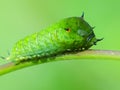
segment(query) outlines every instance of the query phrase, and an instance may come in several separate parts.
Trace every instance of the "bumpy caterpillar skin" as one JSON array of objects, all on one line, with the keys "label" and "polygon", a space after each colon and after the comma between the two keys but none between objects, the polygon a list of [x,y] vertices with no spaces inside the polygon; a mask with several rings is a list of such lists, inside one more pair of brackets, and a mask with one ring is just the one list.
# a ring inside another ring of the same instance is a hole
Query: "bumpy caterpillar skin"
[{"label": "bumpy caterpillar skin", "polygon": [[39,60],[43,58],[47,58],[53,56],[61,54],[68,51],[71,52],[77,50],[85,50],[90,48],[91,46],[96,44],[96,42],[102,40],[100,39],[96,39],[95,35],[93,31],[93,28],[83,19],[84,14],[80,17],[72,17],[64,19],[45,29],[24,38],[17,42],[13,48],[11,53],[8,59],[10,60],[14,60],[17,63],[26,62],[28,61]]}]

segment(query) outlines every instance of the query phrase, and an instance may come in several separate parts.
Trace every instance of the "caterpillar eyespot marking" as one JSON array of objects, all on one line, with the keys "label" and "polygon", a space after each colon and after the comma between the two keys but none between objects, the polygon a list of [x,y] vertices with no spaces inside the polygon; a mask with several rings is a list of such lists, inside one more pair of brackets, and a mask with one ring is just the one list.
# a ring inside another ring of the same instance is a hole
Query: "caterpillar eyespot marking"
[{"label": "caterpillar eyespot marking", "polygon": [[[17,64],[23,63],[26,62],[36,62],[38,61],[45,62],[47,58],[48,59],[57,55],[63,54],[67,52],[71,52],[79,50],[80,51],[89,49],[91,46],[96,45],[97,42],[103,40],[101,39],[97,39],[95,35],[92,27],[83,19],[84,17],[84,12],[81,17],[72,17],[66,18],[46,28],[45,29],[26,37],[20,40],[16,43],[12,49],[9,57],[7,57],[8,60],[12,60]],[[4,58],[3,56],[2,58]]]},{"label": "caterpillar eyespot marking", "polygon": [[70,32],[70,28],[66,28],[64,29],[68,32]]}]

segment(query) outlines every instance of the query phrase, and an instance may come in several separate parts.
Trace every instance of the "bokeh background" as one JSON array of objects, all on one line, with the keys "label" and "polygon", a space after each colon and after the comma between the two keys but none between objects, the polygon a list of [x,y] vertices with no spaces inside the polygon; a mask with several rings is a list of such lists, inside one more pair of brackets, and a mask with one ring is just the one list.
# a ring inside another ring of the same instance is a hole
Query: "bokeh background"
[{"label": "bokeh background", "polygon": [[[46,27],[59,20],[67,17],[76,16],[81,16],[81,15],[84,10],[85,16],[85,20],[88,21],[91,26],[95,26],[94,32],[95,32],[97,37],[100,38],[104,37],[103,41],[99,42],[97,46],[93,46],[92,49],[109,50],[120,50],[120,0],[1,0],[0,3],[0,55],[5,56],[7,56],[8,51],[10,51],[15,42],[24,37],[28,35],[41,30],[41,29]],[[120,61],[106,60],[101,60],[97,59],[99,60],[81,60],[77,61],[73,60],[71,61],[67,61],[53,62],[34,66],[16,71],[2,76],[0,76],[0,89],[3,90],[120,90]]]}]

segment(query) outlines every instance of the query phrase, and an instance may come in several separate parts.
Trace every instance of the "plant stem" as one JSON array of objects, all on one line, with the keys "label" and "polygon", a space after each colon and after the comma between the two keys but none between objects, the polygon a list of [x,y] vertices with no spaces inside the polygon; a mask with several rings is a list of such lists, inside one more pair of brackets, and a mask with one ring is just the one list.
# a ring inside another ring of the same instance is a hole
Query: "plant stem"
[{"label": "plant stem", "polygon": [[[56,61],[71,60],[76,60],[91,59],[95,60],[100,59],[107,59],[116,60],[120,60],[120,51],[105,50],[85,50],[87,51],[77,52],[68,53],[64,55],[59,55],[59,56],[47,59],[46,63],[47,62]],[[43,63],[44,60],[41,61],[40,59],[39,62],[27,62],[16,65],[15,62],[9,61],[5,61],[5,63],[1,65],[0,66],[0,75],[2,75],[16,70],[21,69],[25,67],[26,67],[39,64]]]}]

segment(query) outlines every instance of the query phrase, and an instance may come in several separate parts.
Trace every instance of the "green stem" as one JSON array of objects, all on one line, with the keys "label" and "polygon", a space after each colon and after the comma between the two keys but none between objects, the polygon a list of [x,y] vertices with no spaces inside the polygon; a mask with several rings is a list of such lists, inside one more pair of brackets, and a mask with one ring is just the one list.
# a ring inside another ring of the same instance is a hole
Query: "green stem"
[{"label": "green stem", "polygon": [[[50,61],[56,61],[71,60],[76,60],[91,59],[95,60],[100,59],[107,59],[116,60],[120,60],[120,51],[103,50],[85,50],[87,51],[78,52],[70,53],[66,53],[68,54],[58,56],[54,58],[55,57],[47,59],[47,63],[48,61],[52,62]],[[15,64],[15,62],[9,61],[4,61],[7,62],[1,65],[0,66],[0,75],[2,75],[16,70],[21,69],[25,67],[26,67],[39,64],[43,63],[44,60],[43,59],[41,63],[41,60],[38,60],[40,61],[36,63],[34,62],[30,62],[22,63],[18,65]]]}]

